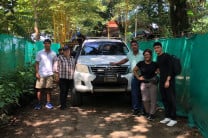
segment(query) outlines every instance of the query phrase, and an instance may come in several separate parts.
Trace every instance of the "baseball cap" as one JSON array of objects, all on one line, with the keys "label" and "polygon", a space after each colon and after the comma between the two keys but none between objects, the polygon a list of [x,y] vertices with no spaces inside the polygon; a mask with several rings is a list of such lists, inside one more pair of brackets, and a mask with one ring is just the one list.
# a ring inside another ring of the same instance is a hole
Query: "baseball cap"
[{"label": "baseball cap", "polygon": [[69,46],[64,46],[63,49],[64,51],[70,49]]}]

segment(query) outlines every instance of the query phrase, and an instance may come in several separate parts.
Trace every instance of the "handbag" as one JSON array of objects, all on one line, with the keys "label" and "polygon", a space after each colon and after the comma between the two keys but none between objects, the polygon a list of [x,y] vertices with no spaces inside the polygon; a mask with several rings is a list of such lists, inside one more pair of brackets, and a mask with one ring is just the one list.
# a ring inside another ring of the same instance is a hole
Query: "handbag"
[{"label": "handbag", "polygon": [[147,81],[151,82],[149,83],[158,84],[159,82],[159,77],[156,75]]}]

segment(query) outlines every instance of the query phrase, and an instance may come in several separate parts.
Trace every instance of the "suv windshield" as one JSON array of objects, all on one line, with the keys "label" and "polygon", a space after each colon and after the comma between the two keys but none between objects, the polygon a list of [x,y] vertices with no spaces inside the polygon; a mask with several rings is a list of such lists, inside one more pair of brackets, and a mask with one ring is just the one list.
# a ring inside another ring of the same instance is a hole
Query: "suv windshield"
[{"label": "suv windshield", "polygon": [[125,44],[121,42],[111,42],[107,41],[109,42],[103,41],[98,41],[94,42],[86,42],[83,47],[81,54],[82,55],[126,55],[128,51],[128,50]]}]

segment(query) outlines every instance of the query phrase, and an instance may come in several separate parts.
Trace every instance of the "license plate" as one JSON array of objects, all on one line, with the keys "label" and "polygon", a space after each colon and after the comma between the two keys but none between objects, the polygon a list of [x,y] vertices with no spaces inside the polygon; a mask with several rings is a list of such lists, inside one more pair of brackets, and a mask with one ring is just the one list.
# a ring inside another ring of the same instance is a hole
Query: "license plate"
[{"label": "license plate", "polygon": [[115,77],[104,77],[104,82],[117,82],[117,78]]}]

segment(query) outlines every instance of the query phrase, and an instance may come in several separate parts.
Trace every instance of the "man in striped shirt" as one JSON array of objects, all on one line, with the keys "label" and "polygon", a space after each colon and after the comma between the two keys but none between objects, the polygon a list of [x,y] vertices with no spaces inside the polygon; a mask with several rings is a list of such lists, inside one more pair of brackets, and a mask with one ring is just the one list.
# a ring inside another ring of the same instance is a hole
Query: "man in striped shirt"
[{"label": "man in striped shirt", "polygon": [[75,61],[73,57],[71,56],[70,49],[68,46],[64,46],[63,49],[63,55],[60,55],[57,60],[58,61],[57,68],[57,81],[59,81],[60,93],[60,102],[61,106],[60,109],[63,110],[66,108],[66,103],[68,92],[68,90],[73,88],[73,76],[75,65]]}]

